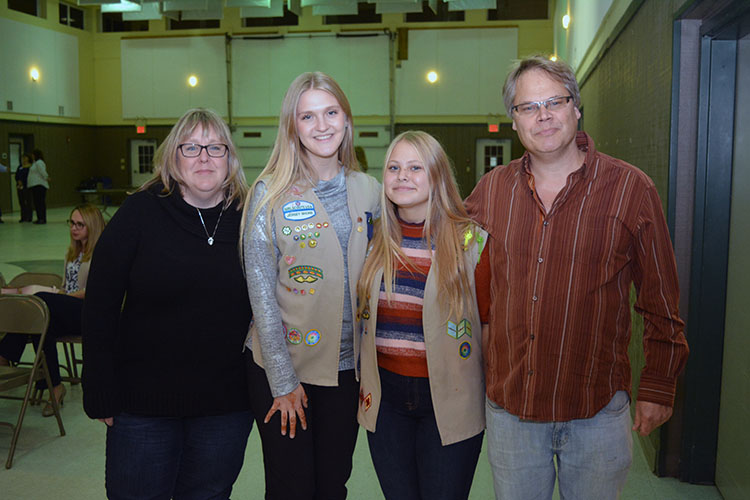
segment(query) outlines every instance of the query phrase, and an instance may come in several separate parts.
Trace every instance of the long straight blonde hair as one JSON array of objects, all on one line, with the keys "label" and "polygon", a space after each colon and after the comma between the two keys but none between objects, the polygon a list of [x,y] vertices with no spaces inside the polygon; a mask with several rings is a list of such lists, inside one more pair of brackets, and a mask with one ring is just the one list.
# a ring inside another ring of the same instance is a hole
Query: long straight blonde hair
[{"label": "long straight blonde hair", "polygon": [[[308,72],[300,75],[292,82],[283,99],[279,121],[278,132],[270,158],[265,167],[251,187],[243,212],[242,235],[248,220],[248,208],[257,185],[261,181],[265,183],[266,193],[257,205],[251,220],[254,220],[265,206],[274,207],[285,193],[295,185],[307,189],[317,184],[318,178],[309,160],[308,154],[300,139],[296,124],[297,107],[301,96],[307,90],[316,89],[328,92],[335,98],[346,116],[348,125],[338,152],[338,159],[347,172],[359,170],[353,144],[352,117],[350,104],[343,91],[333,78],[321,72]],[[269,209],[267,216],[271,215]]]},{"label": "long straight blonde hair", "polygon": [[[402,141],[414,147],[428,175],[429,189],[427,212],[423,230],[423,237],[428,247],[434,247],[432,266],[437,266],[437,277],[439,285],[438,298],[442,309],[448,313],[448,317],[460,317],[468,310],[472,295],[468,266],[463,256],[465,248],[465,235],[473,226],[458,191],[451,163],[439,142],[430,135],[421,131],[408,131],[396,136],[386,154],[383,176],[388,167],[393,150]],[[360,314],[369,301],[369,293],[378,269],[383,268],[383,279],[387,301],[391,301],[398,262],[413,272],[418,268],[401,248],[402,234],[397,215],[397,206],[387,198],[384,187],[381,192],[382,216],[376,224],[368,256],[358,283],[359,309]]]},{"label": "long straight blonde hair", "polygon": [[82,254],[81,262],[86,262],[90,260],[92,256],[94,248],[105,226],[105,222],[99,209],[95,206],[91,204],[84,204],[74,207],[70,215],[72,219],[73,212],[78,211],[87,229],[88,233],[87,239],[85,243],[74,240],[71,233],[70,244],[66,253],[65,261],[70,262],[74,261],[78,255]]}]

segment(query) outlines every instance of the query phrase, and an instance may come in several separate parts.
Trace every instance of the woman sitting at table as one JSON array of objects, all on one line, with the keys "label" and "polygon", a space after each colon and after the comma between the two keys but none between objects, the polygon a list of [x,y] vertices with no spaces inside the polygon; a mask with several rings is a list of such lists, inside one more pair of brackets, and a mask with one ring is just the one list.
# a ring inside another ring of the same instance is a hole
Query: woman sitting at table
[{"label": "woman sitting at table", "polygon": [[[62,289],[33,285],[20,288],[4,288],[1,293],[11,293],[34,294],[46,302],[50,312],[50,321],[44,348],[45,356],[53,386],[52,392],[61,406],[66,390],[62,383],[59,366],[56,338],[72,335],[81,335],[81,317],[86,284],[92,253],[105,224],[101,213],[97,207],[89,204],[75,206],[68,221],[70,228],[70,244],[65,257],[65,277]],[[19,362],[27,341],[27,335],[6,335],[0,342],[0,365],[8,365],[10,361]],[[43,409],[43,417],[53,416],[54,412],[52,405],[48,402]],[[36,383],[38,388],[46,388],[46,382],[42,379]]]}]

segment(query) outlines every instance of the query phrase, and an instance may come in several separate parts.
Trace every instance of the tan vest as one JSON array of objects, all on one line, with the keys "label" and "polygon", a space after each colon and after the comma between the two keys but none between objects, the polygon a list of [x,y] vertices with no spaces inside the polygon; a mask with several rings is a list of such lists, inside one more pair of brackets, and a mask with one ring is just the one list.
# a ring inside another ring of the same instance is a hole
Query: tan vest
[{"label": "tan vest", "polygon": [[[301,192],[293,188],[273,210],[276,233],[276,242],[280,252],[276,290],[276,298],[280,307],[284,331],[278,334],[284,335],[297,376],[302,382],[324,386],[337,386],[344,299],[344,268],[343,255],[339,241],[326,211],[312,189]],[[359,172],[351,172],[346,176],[347,196],[352,226],[347,249],[350,296],[352,311],[356,314],[356,285],[364,263],[368,241],[368,229],[372,227],[372,216],[377,212],[380,196],[380,185],[374,178]],[[257,327],[251,328],[253,358],[262,367],[261,343],[258,338]],[[359,335],[354,335],[354,350],[358,351]]]},{"label": "tan vest", "polygon": [[[472,308],[461,318],[452,318],[447,321],[438,301],[439,285],[434,262],[429,271],[425,285],[422,318],[430,387],[434,411],[443,446],[473,437],[485,428],[484,406],[485,396],[482,356],[481,325],[476,302],[474,271],[487,239],[487,232],[477,229],[465,252],[472,292]],[[361,425],[371,432],[375,432],[381,396],[381,390],[375,341],[378,301],[383,273],[382,269],[376,274],[371,288],[368,309],[363,313],[362,326],[360,399],[358,419]]]}]

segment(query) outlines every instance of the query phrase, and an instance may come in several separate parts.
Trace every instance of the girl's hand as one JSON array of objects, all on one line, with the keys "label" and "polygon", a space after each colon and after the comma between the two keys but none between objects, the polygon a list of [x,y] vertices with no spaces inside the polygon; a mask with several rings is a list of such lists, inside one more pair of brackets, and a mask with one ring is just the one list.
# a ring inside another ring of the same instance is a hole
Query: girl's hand
[{"label": "girl's hand", "polygon": [[307,429],[306,417],[304,410],[308,405],[308,399],[303,387],[300,383],[291,393],[275,398],[273,403],[264,420],[267,425],[274,413],[278,410],[281,415],[281,434],[286,436],[287,428],[287,420],[289,423],[289,438],[295,438],[297,419],[298,416],[303,430]]}]

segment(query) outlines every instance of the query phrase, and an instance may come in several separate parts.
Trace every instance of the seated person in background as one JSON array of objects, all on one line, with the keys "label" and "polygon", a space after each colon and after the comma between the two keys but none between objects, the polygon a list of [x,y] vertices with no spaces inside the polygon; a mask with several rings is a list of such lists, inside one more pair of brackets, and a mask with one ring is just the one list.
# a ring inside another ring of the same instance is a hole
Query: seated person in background
[{"label": "seated person in background", "polygon": [[[44,300],[50,310],[50,322],[45,343],[43,347],[53,386],[52,392],[61,406],[66,391],[62,384],[59,367],[56,339],[64,336],[81,334],[81,317],[87,277],[93,250],[105,224],[101,213],[97,207],[85,203],[74,208],[68,221],[70,228],[70,244],[65,257],[65,277],[62,291],[52,287],[32,285],[18,289],[12,288],[2,288],[2,293],[11,293],[34,294]],[[19,362],[28,338],[24,335],[6,335],[0,342],[0,365],[8,365],[10,361]],[[53,406],[48,403],[43,410],[43,417],[54,415]],[[42,380],[37,382],[37,388],[46,388],[46,382]]]}]

